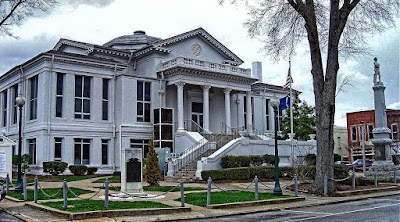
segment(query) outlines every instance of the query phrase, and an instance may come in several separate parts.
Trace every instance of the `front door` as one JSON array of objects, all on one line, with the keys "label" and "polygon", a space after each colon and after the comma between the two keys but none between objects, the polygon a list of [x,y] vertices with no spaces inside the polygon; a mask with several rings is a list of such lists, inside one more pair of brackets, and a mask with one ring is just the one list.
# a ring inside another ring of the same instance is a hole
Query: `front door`
[{"label": "front door", "polygon": [[203,103],[197,102],[192,102],[192,113],[191,117],[192,117],[191,131],[200,132],[202,131],[203,127]]}]

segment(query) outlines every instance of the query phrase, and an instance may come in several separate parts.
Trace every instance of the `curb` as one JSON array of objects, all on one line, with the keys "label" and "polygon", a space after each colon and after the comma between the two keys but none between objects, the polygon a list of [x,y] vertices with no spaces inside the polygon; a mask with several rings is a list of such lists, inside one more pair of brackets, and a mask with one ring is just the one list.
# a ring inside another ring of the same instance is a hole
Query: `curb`
[{"label": "curb", "polygon": [[388,187],[374,188],[359,190],[340,191],[339,191],[333,196],[342,197],[351,196],[367,194],[383,192],[388,192],[400,190],[398,186],[390,186]]},{"label": "curb", "polygon": [[26,203],[25,205],[39,210],[62,216],[71,220],[75,220],[92,218],[105,217],[111,217],[134,216],[154,215],[161,214],[168,214],[177,213],[190,212],[192,208],[188,207],[164,208],[139,209],[132,209],[114,210],[94,211],[84,212],[80,212],[74,213],[55,209],[37,204],[33,203]]},{"label": "curb", "polygon": [[0,211],[2,211],[19,219],[26,222],[34,222],[34,220],[21,214],[17,213],[13,211],[8,210],[0,207]]},{"label": "curb", "polygon": [[230,203],[224,204],[215,204],[207,206],[206,208],[211,209],[223,209],[235,207],[241,207],[256,206],[260,205],[277,204],[287,203],[289,202],[304,201],[305,199],[305,197],[295,197],[291,198],[284,198],[268,200],[249,201],[245,202]]}]

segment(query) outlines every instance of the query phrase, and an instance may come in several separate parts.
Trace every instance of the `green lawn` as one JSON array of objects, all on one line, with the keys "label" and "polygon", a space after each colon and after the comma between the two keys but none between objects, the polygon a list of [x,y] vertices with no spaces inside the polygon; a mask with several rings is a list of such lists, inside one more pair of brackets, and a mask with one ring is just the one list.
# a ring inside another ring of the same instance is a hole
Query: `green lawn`
[{"label": "green lawn", "polygon": [[[45,196],[41,190],[38,190],[38,200],[58,199],[62,199],[63,197],[63,192],[61,188],[47,188],[42,190],[48,195],[52,198],[48,198],[46,195]],[[77,195],[85,194],[88,193],[92,193],[93,191],[86,190],[78,188],[72,187],[69,188]],[[11,189],[7,195],[14,198],[18,199],[23,200],[23,194],[21,193],[16,193],[13,191]],[[34,191],[32,190],[27,190],[27,200],[29,201],[33,201],[34,199]],[[68,192],[68,198],[75,198],[75,196],[70,192]],[[52,197],[52,196],[56,194],[58,192],[57,196]]]},{"label": "green lawn", "polygon": [[[67,209],[63,209],[63,201],[53,202],[49,202],[41,203],[42,205],[61,210],[72,212],[84,212],[91,211],[106,210],[104,207],[104,201],[100,200],[69,200]],[[155,208],[168,208],[171,207],[158,202],[144,201],[137,201],[133,202],[123,201],[109,201],[109,205],[108,210],[127,209]]]},{"label": "green lawn", "polygon": [[[240,202],[253,201],[255,197],[254,192],[244,191],[240,192],[230,191],[224,192],[211,192],[211,199],[210,204],[220,204]],[[189,193],[185,194],[185,203],[205,207],[207,202],[207,192],[199,192],[197,193]],[[266,200],[271,199],[286,198],[291,197],[286,195],[282,196],[273,196],[272,193],[259,193],[259,200]],[[180,202],[180,198],[175,200]]]},{"label": "green lawn", "polygon": [[[108,181],[111,183],[120,183],[121,181],[121,180],[120,176],[112,176],[108,178]],[[94,183],[103,183],[105,182],[105,178],[101,178],[103,179],[99,179],[95,181],[92,182]]]},{"label": "green lawn", "polygon": [[58,176],[54,176],[42,177],[38,178],[39,182],[60,182],[64,181],[64,179],[68,182],[83,180],[92,178],[97,177],[99,177],[99,175],[89,175],[91,176],[85,175],[80,176],[70,175],[60,175]]}]

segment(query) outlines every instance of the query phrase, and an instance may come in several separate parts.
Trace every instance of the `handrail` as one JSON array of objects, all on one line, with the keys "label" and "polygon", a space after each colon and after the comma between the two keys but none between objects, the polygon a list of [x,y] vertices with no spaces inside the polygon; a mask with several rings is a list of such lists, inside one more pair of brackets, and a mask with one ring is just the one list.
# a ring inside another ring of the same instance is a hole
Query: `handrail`
[{"label": "handrail", "polygon": [[[243,131],[244,130],[244,126],[240,127],[232,127],[228,126],[223,122],[221,122],[221,133],[229,134],[233,133],[235,134],[237,133],[238,135],[239,131]],[[227,130],[229,129],[230,131]]]}]

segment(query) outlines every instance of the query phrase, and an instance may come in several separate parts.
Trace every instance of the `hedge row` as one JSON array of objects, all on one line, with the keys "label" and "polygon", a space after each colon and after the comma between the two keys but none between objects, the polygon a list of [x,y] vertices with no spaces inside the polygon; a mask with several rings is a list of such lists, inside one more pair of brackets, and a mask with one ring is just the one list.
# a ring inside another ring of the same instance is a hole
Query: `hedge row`
[{"label": "hedge row", "polygon": [[254,166],[252,167],[264,165],[262,164],[274,165],[275,162],[274,155],[269,155],[267,154],[263,156],[226,156],[222,157],[221,162],[222,169],[223,168],[228,168],[247,167],[252,166]]},{"label": "hedge row", "polygon": [[[231,168],[227,169],[217,170],[202,171],[202,175],[203,181],[211,177],[213,181],[220,180],[245,180],[254,179],[256,175],[258,178],[265,179],[273,179],[275,174],[275,168],[272,166],[259,166],[255,167],[251,167]],[[298,169],[298,176],[314,179],[316,170],[315,166],[299,166]],[[348,177],[348,171],[347,166],[335,166],[334,169],[335,179],[342,179]],[[294,168],[290,167],[279,167],[279,177],[285,176],[290,178],[294,177]]]}]

